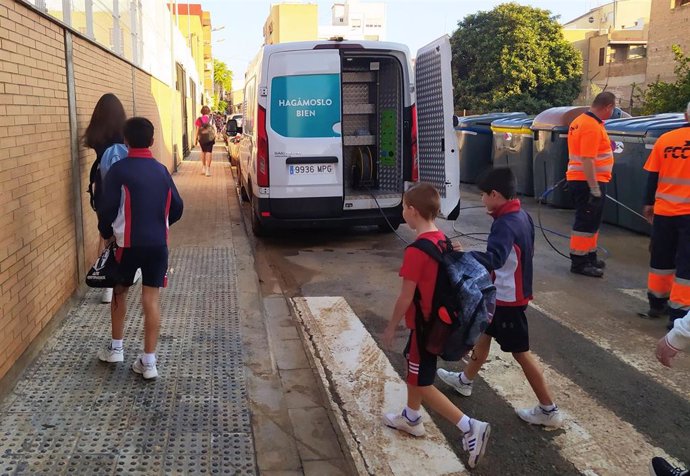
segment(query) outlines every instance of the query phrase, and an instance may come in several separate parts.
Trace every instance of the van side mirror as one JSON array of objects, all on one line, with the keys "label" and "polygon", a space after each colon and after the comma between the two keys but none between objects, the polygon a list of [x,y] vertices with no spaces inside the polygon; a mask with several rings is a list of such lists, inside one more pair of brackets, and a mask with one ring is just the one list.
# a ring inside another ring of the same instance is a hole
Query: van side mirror
[{"label": "van side mirror", "polygon": [[226,126],[226,130],[227,134],[232,136],[238,134],[238,126],[237,121],[233,119],[228,121]]}]

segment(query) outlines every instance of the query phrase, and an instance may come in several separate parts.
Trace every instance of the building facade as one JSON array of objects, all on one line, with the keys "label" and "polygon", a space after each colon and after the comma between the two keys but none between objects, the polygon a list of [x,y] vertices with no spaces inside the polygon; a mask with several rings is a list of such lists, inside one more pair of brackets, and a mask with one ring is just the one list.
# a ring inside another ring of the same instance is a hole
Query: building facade
[{"label": "building facade", "polygon": [[686,56],[690,55],[690,0],[652,0],[648,49],[648,59],[647,82],[652,82],[658,79],[665,81],[675,81],[674,71],[675,63],[671,48],[675,43],[681,47]]},{"label": "building facade", "polygon": [[636,88],[645,84],[647,76],[647,54],[650,20],[651,0],[618,0],[591,10],[585,14],[563,25],[564,36],[581,53],[583,60],[583,73],[581,93],[575,104],[589,104],[595,95],[604,90],[613,92],[619,100],[619,106],[629,111],[634,107]]},{"label": "building facade", "polygon": [[327,39],[335,37],[342,37],[348,40],[359,40],[382,41],[386,40],[386,3],[363,3],[358,0],[347,0],[343,2],[337,2],[332,5],[331,25],[319,26],[319,39]]},{"label": "building facade", "polygon": [[272,5],[267,19],[263,28],[264,44],[275,44],[288,42],[317,40],[318,34],[318,4],[288,3],[281,3]]}]

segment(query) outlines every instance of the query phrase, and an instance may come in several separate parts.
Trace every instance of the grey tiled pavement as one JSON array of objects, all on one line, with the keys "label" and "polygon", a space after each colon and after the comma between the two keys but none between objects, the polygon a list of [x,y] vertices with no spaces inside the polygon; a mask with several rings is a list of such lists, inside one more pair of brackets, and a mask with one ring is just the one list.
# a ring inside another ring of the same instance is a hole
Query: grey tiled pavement
[{"label": "grey tiled pavement", "polygon": [[210,214],[222,216],[224,204],[218,203],[211,212],[202,208],[210,203],[204,195],[221,186],[203,187],[210,190],[199,194],[200,184],[220,182],[220,177],[207,178],[183,168],[175,179],[185,202],[185,219],[172,228],[169,287],[162,292],[162,322],[158,353],[160,379],[147,383],[129,367],[143,345],[143,318],[140,305],[140,284],[131,289],[125,337],[125,363],[104,365],[94,357],[98,347],[108,342],[110,335],[109,306],[100,304],[98,291],[89,291],[46,344],[40,356],[24,373],[13,392],[0,401],[0,475],[9,474],[253,474],[257,473],[245,380],[237,302],[235,259],[231,247],[214,241],[213,232],[226,237],[233,231],[221,224],[218,230],[201,230],[197,222]]}]

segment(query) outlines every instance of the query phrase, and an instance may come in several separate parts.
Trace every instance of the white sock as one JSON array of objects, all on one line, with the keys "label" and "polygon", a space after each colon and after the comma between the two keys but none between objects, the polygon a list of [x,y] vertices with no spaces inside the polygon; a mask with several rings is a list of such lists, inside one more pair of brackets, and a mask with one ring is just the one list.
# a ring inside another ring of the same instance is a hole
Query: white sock
[{"label": "white sock", "polygon": [[460,374],[460,382],[464,384],[470,384],[474,381],[468,378],[467,378],[463,371]]},{"label": "white sock", "polygon": [[149,364],[155,364],[156,362],[156,358],[155,353],[143,353],[141,359],[142,363],[146,365]]},{"label": "white sock", "polygon": [[123,341],[121,338],[120,340],[112,339],[111,342],[111,349],[119,349],[123,347]]},{"label": "white sock", "polygon": [[550,412],[556,409],[557,407],[556,405],[552,403],[551,405],[545,405],[540,403],[539,405],[541,409],[545,411],[546,412]]},{"label": "white sock", "polygon": [[406,417],[410,422],[414,422],[418,420],[421,416],[419,411],[417,410],[411,409],[410,407],[406,406],[403,412]]},{"label": "white sock", "polygon": [[467,415],[463,415],[463,416],[457,424],[456,426],[464,433],[471,431],[470,419]]}]

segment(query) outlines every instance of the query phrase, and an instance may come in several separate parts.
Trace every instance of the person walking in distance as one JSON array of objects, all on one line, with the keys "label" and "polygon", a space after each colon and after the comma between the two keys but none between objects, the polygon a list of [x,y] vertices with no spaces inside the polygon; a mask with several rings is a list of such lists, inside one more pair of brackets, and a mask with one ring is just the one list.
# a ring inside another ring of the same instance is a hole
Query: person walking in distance
[{"label": "person walking in distance", "polygon": [[211,174],[211,170],[212,154],[215,141],[216,132],[214,122],[210,115],[211,111],[208,106],[203,106],[201,110],[201,115],[195,122],[196,131],[195,142],[195,146],[198,142],[202,151],[201,157],[202,163],[202,173],[209,177]]},{"label": "person walking in distance", "polygon": [[[383,334],[382,341],[384,348],[390,349],[396,328],[404,316],[406,327],[410,330],[409,339],[404,353],[407,360],[407,404],[401,411],[383,414],[383,424],[417,437],[423,436],[425,431],[420,412],[422,402],[445,418],[461,431],[463,448],[469,453],[469,466],[474,468],[485,453],[491,428],[489,424],[469,417],[458,408],[439,390],[433,385],[436,372],[437,356],[427,352],[425,347],[415,329],[416,314],[415,293],[419,291],[419,305],[425,320],[430,318],[438,268],[437,262],[423,251],[414,247],[408,247],[404,254],[400,275],[403,279],[401,291],[394,308],[392,316]],[[417,234],[417,239],[427,239],[436,245],[447,238],[436,226],[434,221],[440,210],[440,195],[431,184],[420,183],[406,192],[403,198],[403,219]]]},{"label": "person walking in distance", "polygon": [[124,358],[123,341],[128,288],[132,285],[136,270],[140,268],[142,272],[142,303],[144,314],[144,353],[138,356],[132,366],[133,371],[143,375],[144,379],[152,379],[158,376],[155,354],[160,327],[160,288],[167,286],[168,251],[167,242],[169,226],[182,218],[183,202],[167,169],[153,157],[149,148],[153,144],[154,126],[147,118],[135,117],[125,122],[124,135],[129,152],[127,157],[115,163],[110,169],[106,177],[102,211],[99,215],[99,229],[103,238],[117,243],[116,260],[118,264],[118,284],[115,288],[111,311],[112,341],[98,353],[99,360],[106,362],[122,362]]},{"label": "person walking in distance", "polygon": [[[120,144],[124,143],[123,128],[127,117],[123,106],[119,99],[113,93],[106,93],[97,102],[83,137],[83,144],[96,152],[96,159],[92,165],[90,173],[89,192],[91,206],[98,215],[103,189],[102,178],[99,169],[100,162],[105,150],[115,144]],[[112,301],[113,288],[104,288],[101,300],[104,304]]]},{"label": "person walking in distance", "polygon": [[568,187],[571,192],[575,207],[575,219],[570,240],[571,272],[592,277],[603,277],[605,262],[597,258],[597,251],[599,230],[602,220],[607,184],[611,180],[614,158],[610,140],[602,122],[610,118],[615,107],[616,98],[611,92],[602,92],[596,96],[589,110],[578,117],[571,123],[568,134],[569,161],[566,176]]},{"label": "person walking in distance", "polygon": [[510,352],[521,367],[538,400],[538,404],[531,408],[517,410],[518,417],[529,423],[551,427],[560,427],[563,422],[563,415],[554,401],[544,378],[542,369],[530,351],[528,325],[525,312],[532,295],[533,258],[534,250],[534,226],[531,218],[521,207],[520,202],[516,197],[517,181],[510,168],[497,168],[492,170],[481,179],[478,185],[483,203],[494,220],[488,239],[486,252],[471,252],[477,260],[493,273],[497,294],[496,309],[491,323],[475,345],[469,362],[462,373],[452,372],[439,368],[437,372],[438,377],[462,395],[469,397],[472,392],[474,380],[488,357],[492,340],[496,340],[503,352]]},{"label": "person walking in distance", "polygon": [[648,290],[649,310],[645,316],[656,318],[669,314],[669,329],[673,327],[673,321],[685,315],[690,310],[690,102],[684,115],[689,123],[678,129],[663,134],[656,142],[644,167],[649,173],[643,214],[652,225],[650,270],[648,276]]}]

